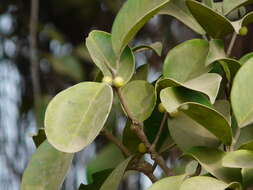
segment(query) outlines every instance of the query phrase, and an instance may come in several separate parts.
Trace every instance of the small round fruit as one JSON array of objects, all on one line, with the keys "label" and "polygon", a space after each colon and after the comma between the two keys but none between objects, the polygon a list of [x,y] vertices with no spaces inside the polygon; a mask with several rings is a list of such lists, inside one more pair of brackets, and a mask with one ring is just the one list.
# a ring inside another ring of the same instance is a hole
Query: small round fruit
[{"label": "small round fruit", "polygon": [[179,115],[179,111],[177,109],[174,111],[169,113],[169,115],[173,118],[178,116]]},{"label": "small round fruit", "polygon": [[241,36],[244,36],[248,34],[248,28],[244,26],[240,28],[239,33]]},{"label": "small round fruit", "polygon": [[166,110],[161,102],[158,106],[158,108],[159,112],[163,113],[167,111]]},{"label": "small round fruit", "polygon": [[122,87],[123,85],[124,87],[124,79],[121,77],[115,77],[113,81],[113,85],[118,88]]},{"label": "small round fruit", "polygon": [[102,82],[106,83],[110,85],[111,85],[113,81],[112,77],[108,76],[104,76],[102,80]]},{"label": "small round fruit", "polygon": [[139,152],[144,154],[145,153],[147,152],[147,149],[145,145],[143,144],[145,143],[140,143],[138,146],[138,150]]}]

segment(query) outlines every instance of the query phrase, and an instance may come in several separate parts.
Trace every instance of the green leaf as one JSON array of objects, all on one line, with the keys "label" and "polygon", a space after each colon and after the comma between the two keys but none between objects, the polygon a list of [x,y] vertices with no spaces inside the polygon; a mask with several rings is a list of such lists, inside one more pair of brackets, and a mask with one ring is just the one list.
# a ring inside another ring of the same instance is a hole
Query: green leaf
[{"label": "green leaf", "polygon": [[37,149],[40,145],[41,144],[46,140],[46,136],[45,132],[43,128],[39,129],[37,134],[32,136],[34,144],[36,145],[36,147]]},{"label": "green leaf", "polygon": [[127,83],[131,78],[134,72],[135,67],[135,63],[134,56],[132,50],[128,47],[125,48],[120,58],[119,63],[117,63],[116,57],[113,51],[111,41],[111,35],[108,33],[101,31],[99,31],[95,30],[91,32],[86,40],[86,45],[92,58],[94,62],[102,72],[103,72],[104,76],[112,76],[110,70],[113,70],[114,74],[123,78],[125,83]]},{"label": "green leaf", "polygon": [[212,104],[213,103],[214,103],[219,90],[219,88],[222,78],[218,74],[212,73],[207,73],[193,79],[187,81],[183,83],[177,81],[171,78],[162,78],[156,82],[156,90],[159,91],[164,88],[168,87],[172,87],[181,86],[187,88],[187,89],[197,91],[208,96]]},{"label": "green leaf", "polygon": [[115,168],[105,181],[101,187],[100,190],[117,190],[120,183],[127,169],[127,167],[132,159],[132,157],[130,157],[128,158]]},{"label": "green leaf", "polygon": [[228,122],[225,117],[215,110],[211,108],[201,104],[195,103],[189,102],[191,103],[185,103],[181,105],[179,109],[183,112],[188,116],[204,127],[210,132],[223,142],[226,145],[230,145],[232,142],[232,130]]},{"label": "green leaf", "polygon": [[138,146],[141,142],[137,135],[131,130],[131,121],[128,120],[124,129],[123,134],[122,142],[128,149],[131,153],[137,153],[138,151]]},{"label": "green leaf", "polygon": [[113,95],[112,88],[104,83],[88,82],[84,82],[73,86],[63,91],[55,96],[48,106],[45,117],[45,131],[48,139],[51,144],[59,150],[66,152],[77,152],[81,150],[92,142],[96,137],[100,131],[103,127],[106,121],[112,106]]},{"label": "green leaf", "polygon": [[223,159],[222,163],[224,167],[237,168],[253,168],[253,151],[249,150],[236,150],[238,151],[228,152],[227,152]]},{"label": "green leaf", "polygon": [[39,147],[33,155],[28,165],[23,174],[21,186],[21,190],[48,190],[50,189],[55,190],[60,188],[63,182],[71,164],[73,158],[73,154],[65,153],[59,151],[52,147],[48,142],[49,141],[44,141]]},{"label": "green leaf", "polygon": [[114,169],[108,169],[101,171],[97,172],[92,175],[93,183],[91,184],[86,185],[82,184],[80,185],[78,190],[95,190],[99,189],[110,174],[113,170]]},{"label": "green leaf", "polygon": [[155,15],[159,12],[159,10],[165,6],[169,1],[170,0],[137,0],[139,1],[133,0],[127,0],[121,9],[118,13],[113,24],[112,31],[112,43],[113,49],[116,55],[116,56],[120,56],[123,50],[136,34],[144,25],[147,22]]},{"label": "green leaf", "polygon": [[159,56],[161,56],[162,50],[163,47],[161,42],[155,42],[155,43],[148,45],[140,45],[133,48],[132,49],[133,52],[140,52],[146,50],[152,50]]},{"label": "green leaf", "polygon": [[[124,160],[124,157],[121,152],[115,144],[110,143],[105,146],[98,152],[97,151],[96,157],[89,162],[86,167],[87,168],[86,173],[88,180],[89,183],[91,183],[93,174],[98,172],[102,170],[106,170],[109,169],[114,168]],[[114,159],[111,159],[112,158]]]},{"label": "green leaf", "polygon": [[240,169],[234,168],[229,168],[223,167],[222,162],[223,157],[225,156],[225,152],[223,152],[220,150],[212,148],[202,147],[195,147],[188,151],[187,155],[191,156],[199,162],[204,169],[205,169],[214,176],[221,180],[225,181],[226,182],[241,181],[241,174]]},{"label": "green leaf", "polygon": [[205,64],[206,58],[208,54],[209,49],[209,45],[207,41],[199,39],[193,39],[195,40],[190,40],[183,43],[177,46],[170,51],[169,52],[165,60],[163,68],[163,76],[166,78],[171,78],[179,82],[183,83],[187,81],[195,78],[201,75],[202,74],[206,73],[211,69],[205,66]]},{"label": "green leaf", "polygon": [[135,80],[147,80],[149,71],[149,64],[144,64],[137,68],[135,73],[131,79],[132,81]]},{"label": "green leaf", "polygon": [[253,99],[251,98],[253,91],[253,84],[252,80],[253,72],[253,65],[252,63],[253,59],[250,59],[250,60],[243,64],[243,65],[238,72],[234,79],[234,80],[231,93],[231,101],[234,114],[240,128],[244,127],[253,122]]},{"label": "green leaf", "polygon": [[[253,52],[249,52],[251,53],[246,54],[242,57],[241,57],[239,61],[242,65],[249,61],[253,56]],[[252,58],[252,60],[253,60],[253,59]]]},{"label": "green leaf", "polygon": [[136,80],[138,81],[133,81],[129,83],[122,88],[121,88],[123,96],[126,102],[128,108],[132,115],[137,121],[141,122],[147,119],[151,114],[152,113],[156,103],[156,99],[155,90],[153,86],[147,82],[146,81]]},{"label": "green leaf", "polygon": [[230,108],[231,108],[230,104],[228,100],[217,100],[214,105],[215,110],[222,114],[227,120],[231,126],[231,117]]},{"label": "green leaf", "polygon": [[211,39],[209,42],[209,51],[208,56],[206,61],[206,65],[208,65],[218,60],[223,59],[227,57],[225,51],[224,43],[223,40],[215,39]]},{"label": "green leaf", "polygon": [[203,3],[207,6],[211,8],[215,7],[214,6],[214,4],[213,0],[202,0]]},{"label": "green leaf", "polygon": [[225,15],[226,15],[232,11],[233,10],[241,6],[245,6],[245,5],[253,3],[253,0],[224,0],[223,3],[223,11]]},{"label": "green leaf", "polygon": [[241,190],[241,188],[240,184],[235,182],[230,184],[227,184],[214,178],[205,176],[195,176],[197,177],[192,177],[184,181],[180,188],[180,190],[204,190],[202,189],[209,190],[224,190],[228,188],[230,189]]},{"label": "green leaf", "polygon": [[177,176],[167,177],[162,179],[153,184],[152,186],[147,189],[148,190],[163,190],[168,189],[179,190],[181,185],[186,177],[186,175],[179,175],[181,176]]},{"label": "green leaf", "polygon": [[196,1],[191,0],[187,0],[186,3],[192,14],[202,27],[204,28],[208,35],[209,35],[214,38],[221,38],[226,36],[234,31],[233,25],[231,24],[229,20],[222,15],[208,7]]},{"label": "green leaf", "polygon": [[239,70],[241,66],[240,62],[234,59],[228,58],[225,58],[218,60],[219,64],[223,67],[223,69],[225,72],[226,76],[229,81],[233,81],[233,80],[235,76]]},{"label": "green leaf", "polygon": [[242,172],[243,184],[244,189],[247,189],[248,187],[252,187],[253,183],[253,168],[247,169],[249,168],[243,168],[241,172]]},{"label": "green leaf", "polygon": [[[158,107],[157,105],[150,117],[146,120],[144,122],[144,131],[150,143],[151,143],[154,141],[161,124],[163,117],[163,113],[159,112]],[[168,128],[164,127],[163,126],[163,130],[157,143],[156,149],[158,150],[156,151],[162,151],[162,148],[166,148],[171,145],[171,139],[169,139],[169,133]]]},{"label": "green leaf", "polygon": [[196,146],[217,147],[220,145],[220,141],[211,133],[201,125],[183,113],[180,113],[177,117],[168,119],[168,125],[171,136],[174,141],[180,149],[184,151],[184,152],[189,150],[191,148]]},{"label": "green leaf", "polygon": [[249,126],[239,129],[240,130],[240,134],[234,146],[234,149],[241,149],[252,150],[253,152],[253,125],[249,125]]},{"label": "green leaf", "polygon": [[82,80],[84,76],[84,72],[81,64],[78,59],[77,59],[73,56],[63,56],[65,57],[58,58],[50,57],[50,60],[52,63],[53,68],[56,72],[65,76],[67,76],[75,80],[76,81],[80,81]]},{"label": "green leaf", "polygon": [[166,15],[170,15],[174,17],[186,25],[194,31],[200,34],[205,34],[205,32],[203,29],[194,18],[188,9],[185,3],[185,0],[171,0],[159,13],[159,14]]},{"label": "green leaf", "polygon": [[199,103],[212,107],[211,103],[208,100],[204,95],[195,91],[191,90],[181,87],[170,87],[163,89],[160,93],[160,98],[163,105],[167,111],[167,112],[172,113],[176,111],[183,103],[188,102],[195,102]]}]

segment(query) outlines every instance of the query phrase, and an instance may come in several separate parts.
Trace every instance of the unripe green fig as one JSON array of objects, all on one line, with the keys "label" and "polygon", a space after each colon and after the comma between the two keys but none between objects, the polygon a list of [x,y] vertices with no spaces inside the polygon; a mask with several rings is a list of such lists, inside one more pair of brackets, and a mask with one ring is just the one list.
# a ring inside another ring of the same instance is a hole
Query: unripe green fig
[{"label": "unripe green fig", "polygon": [[143,154],[147,152],[147,149],[145,145],[143,144],[145,143],[140,143],[138,146],[138,151]]},{"label": "unripe green fig", "polygon": [[240,28],[239,33],[241,36],[244,36],[248,34],[248,28],[245,26],[244,26]]},{"label": "unripe green fig", "polygon": [[110,85],[112,85],[113,80],[111,76],[104,76],[102,80],[102,82],[106,83]]},{"label": "unripe green fig", "polygon": [[113,85],[118,88],[122,87],[123,85],[124,87],[124,79],[123,78],[118,76],[119,77],[115,77],[113,81]]},{"label": "unripe green fig", "polygon": [[158,106],[158,108],[159,112],[163,113],[167,111],[166,110],[161,102]]}]

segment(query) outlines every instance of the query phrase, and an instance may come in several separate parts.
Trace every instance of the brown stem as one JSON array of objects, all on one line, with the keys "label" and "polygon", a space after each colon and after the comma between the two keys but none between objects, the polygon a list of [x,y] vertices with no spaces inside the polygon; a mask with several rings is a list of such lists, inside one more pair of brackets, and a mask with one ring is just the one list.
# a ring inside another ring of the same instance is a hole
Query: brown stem
[{"label": "brown stem", "polygon": [[[129,170],[133,170],[141,172],[147,176],[153,183],[157,181],[156,177],[153,174],[152,167],[148,162],[141,160],[139,159],[141,158],[135,158],[137,159],[133,162],[136,164],[132,164],[130,168],[129,166]],[[104,136],[118,147],[126,157],[132,156],[129,150],[114,136],[111,132],[104,128],[101,132],[102,136],[103,134]]]},{"label": "brown stem", "polygon": [[104,128],[101,132],[102,136],[103,134],[104,136],[118,147],[126,157],[130,156],[131,154],[129,150],[122,144],[122,142],[117,139],[111,132]]},{"label": "brown stem", "polygon": [[138,158],[134,160],[128,168],[128,170],[133,170],[138,171],[146,175],[152,182],[153,183],[157,181],[157,179],[154,175],[153,173],[152,166],[151,164],[143,160],[141,160]]},{"label": "brown stem", "polygon": [[132,123],[131,129],[135,132],[138,137],[144,144],[147,148],[150,154],[151,154],[151,158],[161,167],[167,176],[171,176],[172,175],[171,171],[166,165],[166,163],[164,159],[156,152],[155,148],[152,148],[150,143],[147,138],[143,130],[142,125],[140,122],[135,119],[129,109],[121,91],[119,88],[116,88],[116,91],[118,95],[122,105],[128,117],[131,119]]}]

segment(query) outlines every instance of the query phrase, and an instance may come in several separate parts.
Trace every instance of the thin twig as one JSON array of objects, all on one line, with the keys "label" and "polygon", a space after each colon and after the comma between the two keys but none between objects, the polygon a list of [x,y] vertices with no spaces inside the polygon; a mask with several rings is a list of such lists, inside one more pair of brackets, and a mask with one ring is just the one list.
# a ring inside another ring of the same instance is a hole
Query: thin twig
[{"label": "thin twig", "polygon": [[31,6],[30,25],[30,38],[29,42],[30,50],[30,62],[31,66],[30,67],[30,71],[32,76],[32,80],[33,94],[34,98],[35,110],[38,110],[40,99],[41,90],[40,86],[39,77],[39,61],[38,57],[37,40],[38,20],[39,4],[39,0],[31,0]]},{"label": "thin twig", "polygon": [[[141,172],[147,176],[153,183],[157,181],[156,177],[154,176],[151,168],[153,167],[147,162],[143,160],[139,160],[139,158],[137,158],[134,162],[138,163],[136,164],[132,164],[130,168],[129,166],[129,170],[133,170]],[[104,136],[118,147],[126,157],[132,156],[129,150],[123,145],[121,141],[116,138],[111,132],[104,128],[101,132],[102,136],[103,134]]]},{"label": "thin twig", "polygon": [[102,136],[103,135],[109,140],[113,143],[121,150],[123,154],[127,157],[131,155],[130,151],[123,145],[121,141],[116,138],[111,132],[104,128],[101,132]]},{"label": "thin twig", "polygon": [[161,167],[167,176],[171,176],[172,175],[171,171],[166,165],[166,163],[164,159],[156,152],[155,148],[152,148],[150,143],[148,140],[146,135],[143,130],[142,124],[134,118],[128,107],[124,97],[119,88],[116,88],[116,91],[118,95],[122,105],[127,115],[132,122],[132,126],[131,127],[132,131],[134,131],[138,137],[144,144],[147,148],[150,154],[151,154],[151,158]]},{"label": "thin twig", "polygon": [[155,149],[157,144],[162,132],[166,122],[168,118],[168,113],[166,113],[168,112],[164,113],[163,118],[160,125],[159,129],[156,135],[155,139],[152,144],[151,147],[153,149]]},{"label": "thin twig", "polygon": [[232,51],[233,48],[237,37],[237,33],[235,32],[234,32],[230,42],[229,46],[227,50],[227,53],[226,53],[228,57],[231,55]]},{"label": "thin twig", "polygon": [[138,171],[146,175],[153,183],[157,181],[157,178],[154,176],[152,168],[152,165],[144,160],[142,160],[138,158],[137,158],[131,163],[132,164],[128,166],[128,170],[133,170]]}]

